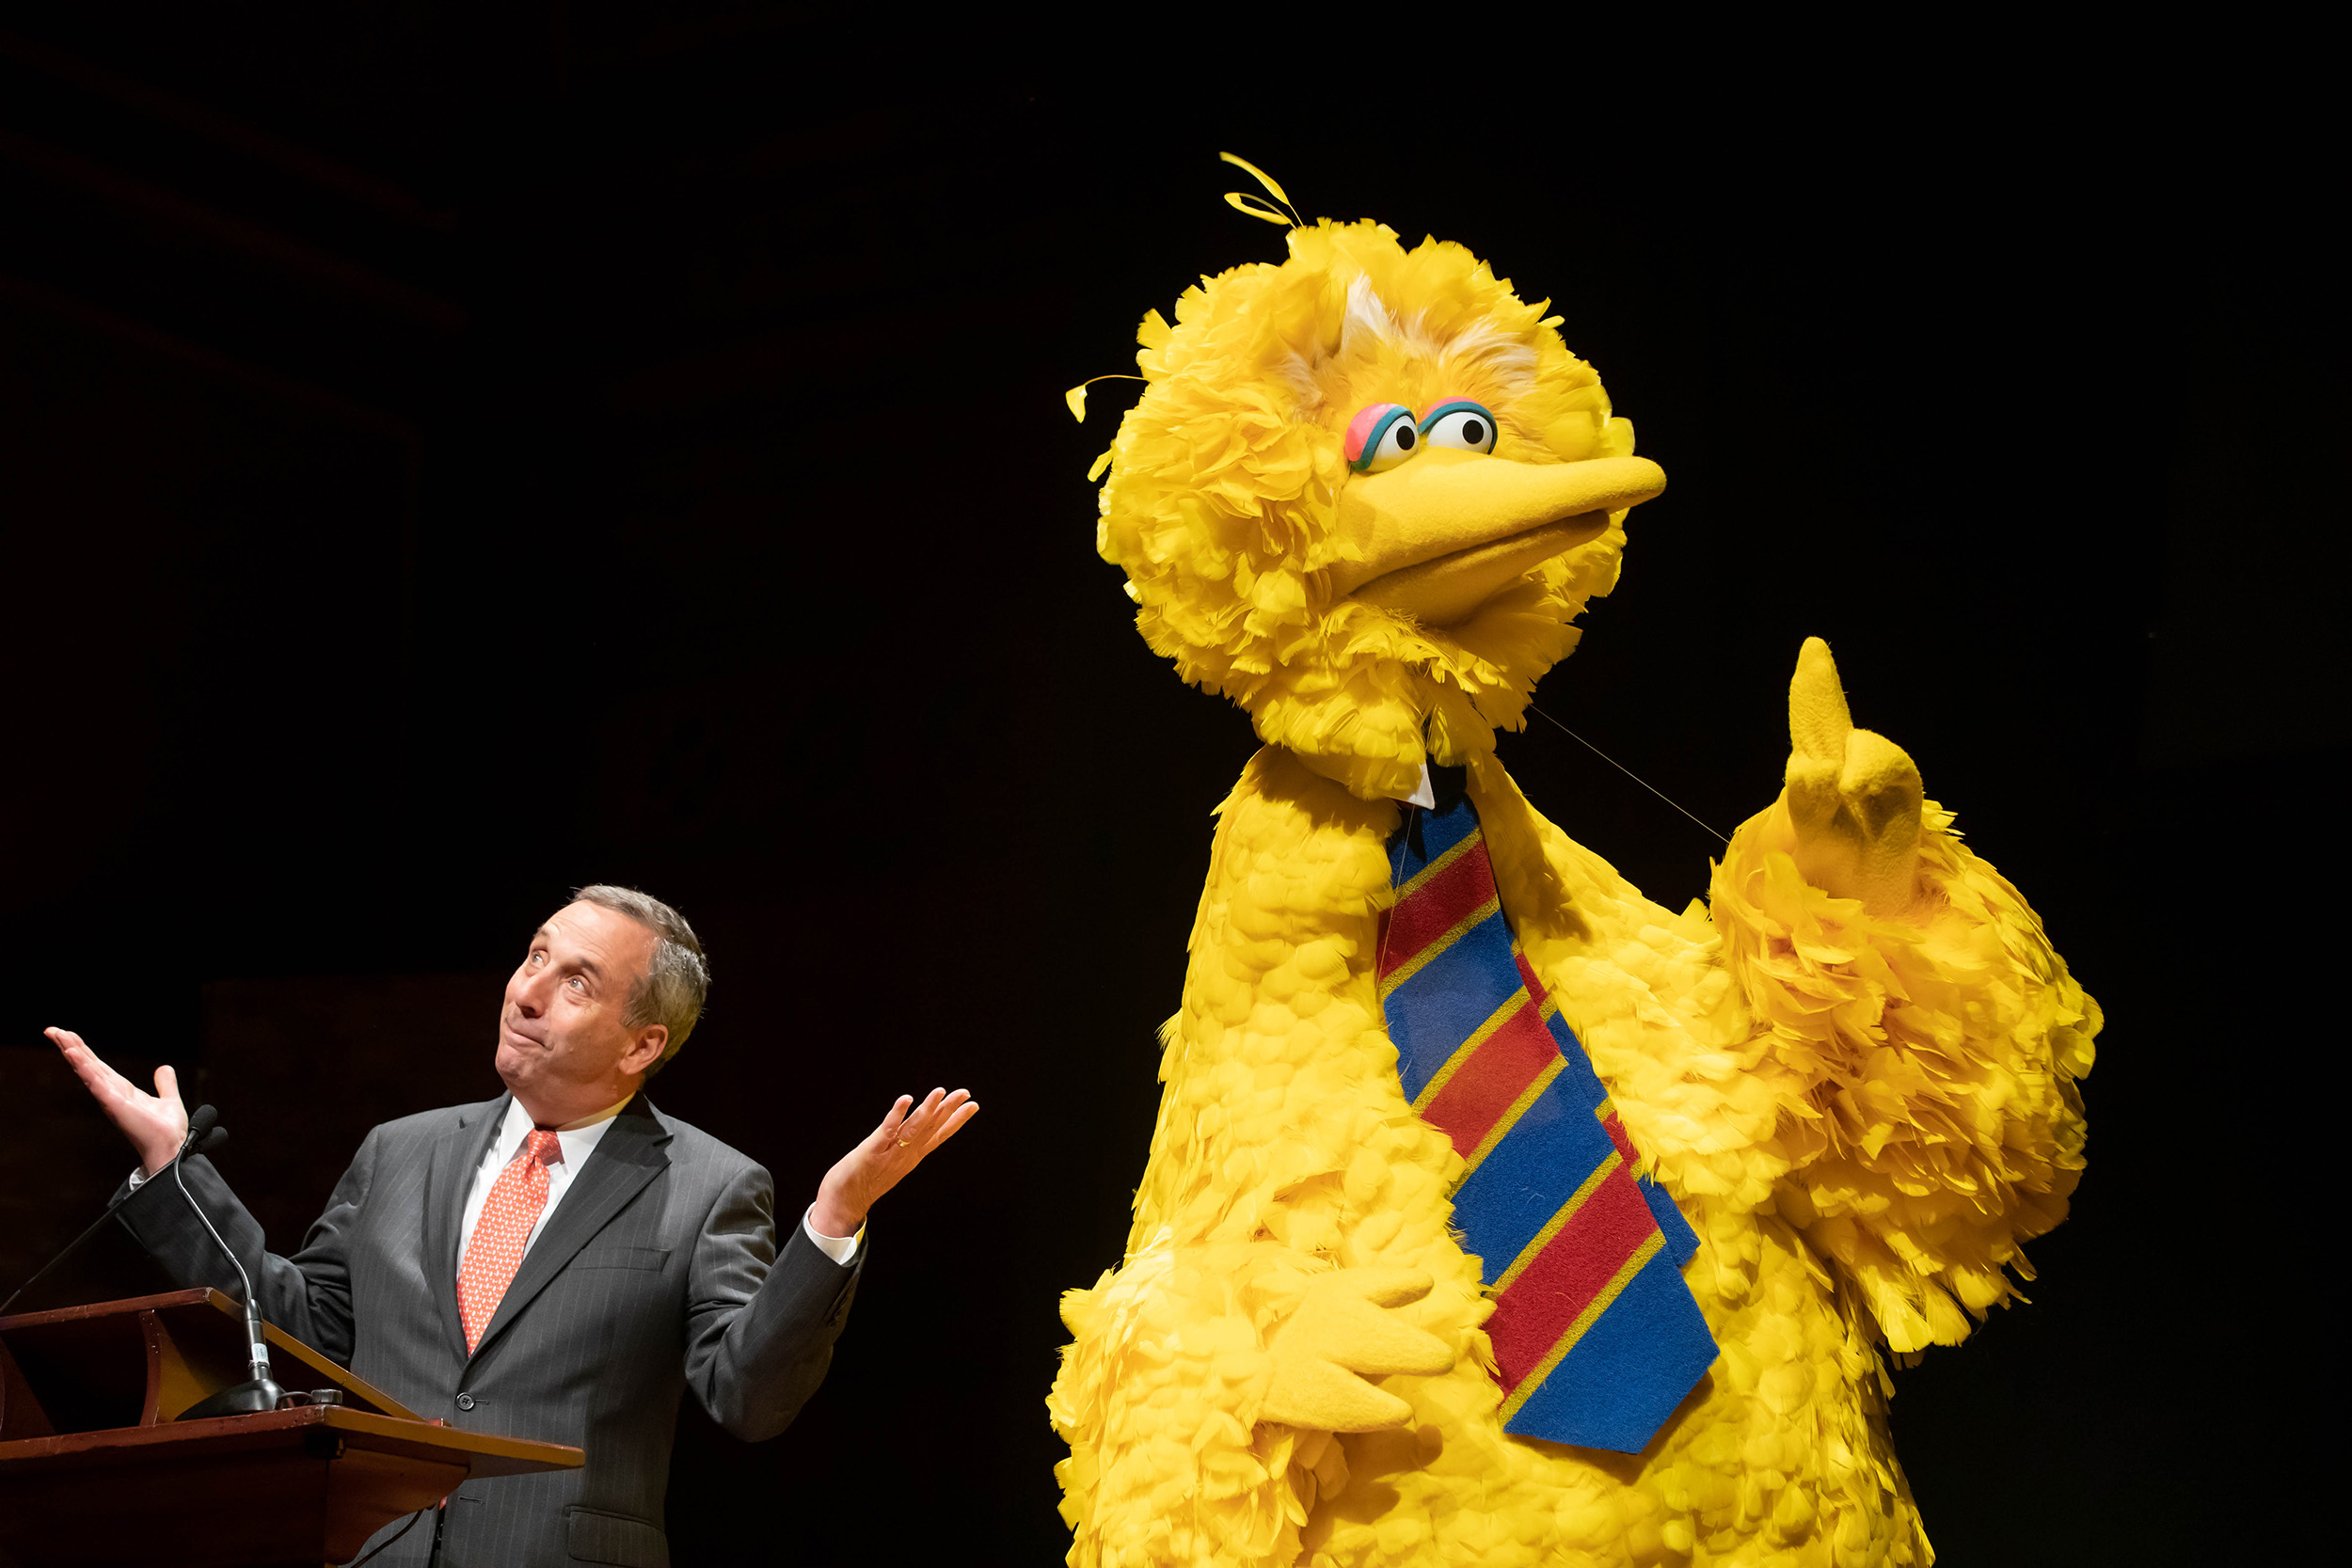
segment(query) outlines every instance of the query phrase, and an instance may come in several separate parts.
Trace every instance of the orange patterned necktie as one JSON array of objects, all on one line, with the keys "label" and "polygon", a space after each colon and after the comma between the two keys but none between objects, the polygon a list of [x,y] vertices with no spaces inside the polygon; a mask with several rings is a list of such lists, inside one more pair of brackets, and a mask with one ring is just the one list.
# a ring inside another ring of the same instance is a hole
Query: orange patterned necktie
[{"label": "orange patterned necktie", "polygon": [[498,1176],[475,1226],[458,1277],[458,1295],[467,1347],[470,1355],[519,1268],[532,1229],[545,1208],[550,1185],[548,1166],[563,1160],[558,1133],[535,1130],[529,1133],[526,1147]]}]

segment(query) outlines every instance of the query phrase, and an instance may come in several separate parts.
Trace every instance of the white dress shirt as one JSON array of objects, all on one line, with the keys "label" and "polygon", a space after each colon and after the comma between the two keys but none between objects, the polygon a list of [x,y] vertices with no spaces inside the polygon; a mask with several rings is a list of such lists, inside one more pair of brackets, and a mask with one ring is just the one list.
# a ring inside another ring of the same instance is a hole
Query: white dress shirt
[{"label": "white dress shirt", "polygon": [[[491,1190],[503,1168],[522,1153],[535,1123],[518,1101],[510,1098],[503,1121],[475,1171],[461,1218],[458,1253],[460,1265]],[[575,1177],[625,1105],[626,1100],[593,1116],[556,1129],[562,1159],[548,1166],[549,1181],[547,1199],[524,1244],[526,1255],[543,1230]],[[836,1264],[847,1264],[855,1254],[864,1230],[849,1238],[829,1237],[814,1229],[813,1204],[802,1222],[812,1242]]]}]

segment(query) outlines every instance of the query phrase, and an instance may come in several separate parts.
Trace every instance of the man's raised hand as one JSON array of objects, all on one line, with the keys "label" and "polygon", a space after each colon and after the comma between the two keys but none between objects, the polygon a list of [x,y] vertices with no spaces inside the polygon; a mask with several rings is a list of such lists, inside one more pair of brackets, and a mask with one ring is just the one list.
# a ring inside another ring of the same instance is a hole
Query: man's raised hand
[{"label": "man's raised hand", "polygon": [[910,1096],[900,1096],[874,1132],[834,1164],[824,1179],[810,1218],[819,1233],[836,1237],[851,1237],[865,1222],[872,1205],[977,1113],[979,1107],[962,1088],[950,1093],[935,1087],[918,1106]]},{"label": "man's raised hand", "polygon": [[162,1065],[155,1071],[156,1094],[150,1095],[100,1060],[77,1033],[53,1026],[44,1031],[101,1106],[138,1152],[144,1174],[151,1177],[176,1156],[187,1132],[189,1117],[180,1095],[173,1068]]}]

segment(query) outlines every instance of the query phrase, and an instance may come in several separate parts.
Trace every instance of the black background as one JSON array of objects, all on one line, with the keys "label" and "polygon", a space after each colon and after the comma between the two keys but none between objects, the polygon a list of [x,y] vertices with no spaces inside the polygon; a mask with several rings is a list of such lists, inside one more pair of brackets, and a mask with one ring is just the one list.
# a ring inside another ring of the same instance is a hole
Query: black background
[{"label": "black background", "polygon": [[[490,1007],[525,933],[579,881],[640,883],[685,909],[714,957],[712,1007],[658,1101],[769,1164],[788,1209],[899,1090],[968,1084],[985,1114],[879,1212],[867,1281],[830,1383],[784,1439],[750,1448],[684,1415],[670,1513],[679,1561],[1053,1560],[1063,1548],[1042,1402],[1061,1339],[1055,1297],[1117,1261],[1155,1103],[1153,1028],[1174,1006],[1215,806],[1254,745],[1241,715],[1179,685],[1135,636],[1083,475],[1130,396],[1107,382],[1081,428],[1061,389],[1132,364],[1134,323],[1201,274],[1279,254],[1279,234],[1226,209],[1228,146],[1274,171],[1303,209],[1462,241],[1557,311],[1673,485],[1634,516],[1624,580],[1537,701],[1704,820],[1727,831],[1777,789],[1788,675],[1804,634],[1831,639],[1860,721],[1903,742],[1976,846],[2025,889],[2110,1020],[2089,1094],[2092,1163],[2069,1225],[2035,1247],[2035,1300],[1898,1377],[1899,1448],[1947,1564],[2250,1559],[2287,1527],[2256,1493],[2323,1355],[2298,1153],[2331,1137],[2334,800],[2345,748],[2340,388],[2293,87],[2131,39],[1880,38],[1789,24],[1753,38],[1550,36],[1484,40],[1472,68],[1401,36],[1294,45],[1171,18],[1167,37],[939,40],[910,17],[748,6],[462,8],[96,6],[16,16],[0,40],[0,492],[9,609],[1,623],[0,1060],[24,1130],[0,1144],[12,1274],[102,1205],[122,1160],[37,1032],[65,1022],[134,1071],[174,1061],[238,1130],[222,1167],[254,1184],[275,1140],[313,1148],[258,1209],[286,1248],[370,1121],[489,1092]],[[1671,906],[1703,892],[1712,838],[1540,721],[1502,752],[1537,805]],[[399,985],[479,1003],[479,1033],[371,1053],[367,1087],[288,1109],[256,1062],[293,1063]]]}]

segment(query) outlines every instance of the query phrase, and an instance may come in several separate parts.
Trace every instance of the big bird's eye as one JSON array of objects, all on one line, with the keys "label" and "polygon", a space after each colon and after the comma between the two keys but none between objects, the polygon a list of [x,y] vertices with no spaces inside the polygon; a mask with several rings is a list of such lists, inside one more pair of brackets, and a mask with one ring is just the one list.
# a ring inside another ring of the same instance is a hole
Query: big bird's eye
[{"label": "big bird's eye", "polygon": [[1366,406],[1353,419],[1346,434],[1344,451],[1351,468],[1359,473],[1376,472],[1395,466],[1413,454],[1421,441],[1410,410],[1401,405],[1383,403]]},{"label": "big bird's eye", "polygon": [[1493,414],[1482,405],[1467,399],[1452,399],[1439,402],[1421,420],[1418,427],[1423,439],[1432,446],[1456,448],[1490,454],[1496,444],[1498,429]]}]

